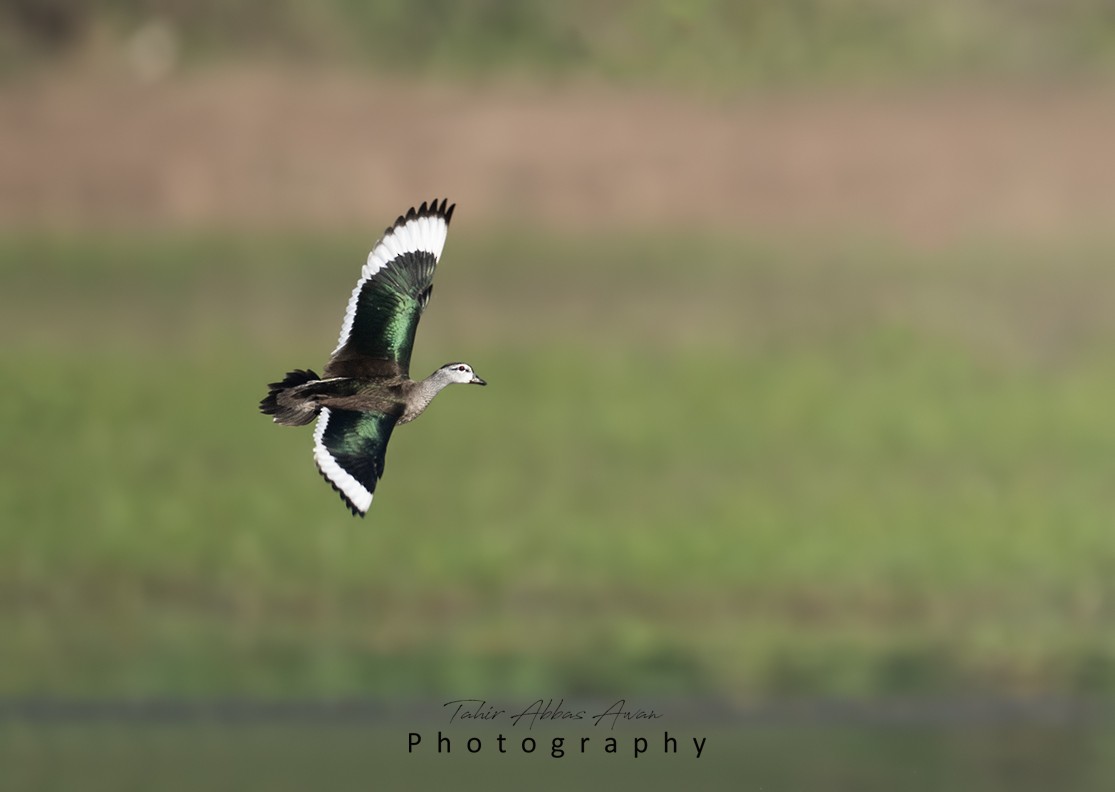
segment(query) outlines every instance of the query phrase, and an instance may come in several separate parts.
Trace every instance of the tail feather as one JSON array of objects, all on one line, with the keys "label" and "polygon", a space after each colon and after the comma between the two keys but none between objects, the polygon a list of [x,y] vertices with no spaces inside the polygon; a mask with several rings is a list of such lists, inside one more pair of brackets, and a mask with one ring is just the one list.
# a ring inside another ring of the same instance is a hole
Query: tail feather
[{"label": "tail feather", "polygon": [[320,407],[314,402],[301,399],[293,391],[301,386],[319,379],[318,375],[311,370],[295,370],[287,373],[283,380],[269,384],[269,392],[260,402],[259,408],[262,413],[273,416],[274,422],[284,425],[302,425],[310,423],[318,414]]}]

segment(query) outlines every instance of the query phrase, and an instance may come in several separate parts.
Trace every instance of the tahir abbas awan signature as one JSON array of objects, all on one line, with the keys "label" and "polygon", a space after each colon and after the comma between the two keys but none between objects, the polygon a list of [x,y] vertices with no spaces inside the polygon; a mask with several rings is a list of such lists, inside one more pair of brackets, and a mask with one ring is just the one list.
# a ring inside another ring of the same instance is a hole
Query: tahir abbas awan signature
[{"label": "tahir abbas awan signature", "polygon": [[[438,730],[435,745],[423,744],[423,733],[413,731],[408,734],[408,754],[450,755],[455,745],[459,753],[475,754],[490,751],[505,754],[513,752],[532,754],[538,750],[540,742],[549,742],[549,755],[553,758],[564,758],[568,752],[583,753],[627,754],[636,759],[660,746],[662,754],[679,754],[679,739],[664,730],[660,739],[643,734],[621,737],[596,735],[558,736],[541,740],[531,736],[508,736],[503,733],[467,736],[448,735]],[[566,709],[564,699],[558,701],[538,699],[520,710],[499,708],[482,699],[458,699],[442,704],[450,714],[449,722],[479,725],[507,721],[511,729],[524,728],[529,731],[538,723],[580,722],[585,728],[614,730],[617,724],[624,722],[653,721],[664,717],[654,710],[628,706],[626,699],[620,699],[599,713],[592,715],[585,709]],[[693,757],[700,759],[706,746],[707,737],[691,737]],[[684,739],[680,741],[682,752],[688,752],[689,744]]]}]

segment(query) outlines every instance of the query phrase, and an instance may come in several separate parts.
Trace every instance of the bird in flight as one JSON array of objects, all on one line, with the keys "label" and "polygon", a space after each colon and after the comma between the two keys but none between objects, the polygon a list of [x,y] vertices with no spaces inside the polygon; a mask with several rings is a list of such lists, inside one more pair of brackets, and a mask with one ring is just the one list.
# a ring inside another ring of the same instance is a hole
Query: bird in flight
[{"label": "bird in flight", "polygon": [[423,380],[410,380],[409,367],[417,326],[432,293],[433,276],[444,245],[455,206],[435,199],[401,215],[371,250],[347,305],[337,345],[325,367],[322,378],[310,370],[295,370],[269,386],[269,393],[260,401],[260,412],[272,416],[275,423],[291,426],[306,425],[316,417],[313,454],[318,470],[355,515],[364,516],[370,507],[378,480],[383,476],[386,447],[395,426],[415,420],[443,388],[453,383],[487,385],[466,362],[446,363]]}]

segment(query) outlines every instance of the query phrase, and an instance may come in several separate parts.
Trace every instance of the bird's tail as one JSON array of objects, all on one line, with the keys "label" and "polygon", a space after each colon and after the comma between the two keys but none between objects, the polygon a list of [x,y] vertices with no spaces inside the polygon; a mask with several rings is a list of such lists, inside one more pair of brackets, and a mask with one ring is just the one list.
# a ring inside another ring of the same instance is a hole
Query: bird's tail
[{"label": "bird's tail", "polygon": [[308,424],[315,418],[320,410],[320,406],[314,401],[301,396],[299,392],[302,386],[318,380],[318,375],[311,370],[295,370],[287,374],[282,381],[269,384],[269,393],[260,401],[260,412],[273,416],[274,422],[283,425],[294,426]]}]

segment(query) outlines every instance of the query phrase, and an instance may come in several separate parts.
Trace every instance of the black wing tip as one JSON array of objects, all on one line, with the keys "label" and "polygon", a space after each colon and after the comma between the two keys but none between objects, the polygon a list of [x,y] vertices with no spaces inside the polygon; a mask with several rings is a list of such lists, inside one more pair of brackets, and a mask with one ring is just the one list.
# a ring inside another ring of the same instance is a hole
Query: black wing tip
[{"label": "black wing tip", "polygon": [[424,217],[441,217],[448,226],[451,221],[456,205],[449,203],[447,198],[440,199],[436,198],[430,201],[425,201],[417,207],[412,206],[406,213],[398,216],[394,223],[385,229],[384,236],[412,220]]},{"label": "black wing tip", "polygon": [[340,488],[321,470],[320,466],[315,465],[320,475],[340,497],[343,502],[353,515],[362,518],[366,517],[367,512],[361,512],[358,508]]}]

